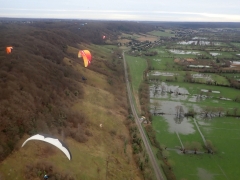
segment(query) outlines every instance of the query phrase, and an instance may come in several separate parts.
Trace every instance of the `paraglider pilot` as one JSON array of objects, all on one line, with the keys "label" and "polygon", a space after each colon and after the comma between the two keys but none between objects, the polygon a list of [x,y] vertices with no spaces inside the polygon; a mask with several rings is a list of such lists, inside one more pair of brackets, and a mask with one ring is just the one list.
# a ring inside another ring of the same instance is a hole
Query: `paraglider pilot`
[{"label": "paraglider pilot", "polygon": [[44,175],[44,179],[48,179],[49,178],[48,175]]}]

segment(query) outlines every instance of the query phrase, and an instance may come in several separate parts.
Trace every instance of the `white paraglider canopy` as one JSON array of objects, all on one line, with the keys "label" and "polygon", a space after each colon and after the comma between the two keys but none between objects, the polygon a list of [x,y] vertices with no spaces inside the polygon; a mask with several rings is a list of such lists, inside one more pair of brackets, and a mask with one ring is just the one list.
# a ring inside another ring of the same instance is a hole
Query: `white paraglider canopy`
[{"label": "white paraglider canopy", "polygon": [[59,140],[48,135],[39,134],[35,134],[37,135],[34,135],[27,139],[22,145],[22,148],[28,141],[33,140],[40,140],[51,144],[55,146],[61,150],[67,157],[70,161],[71,159],[71,154],[67,147],[61,142]]}]

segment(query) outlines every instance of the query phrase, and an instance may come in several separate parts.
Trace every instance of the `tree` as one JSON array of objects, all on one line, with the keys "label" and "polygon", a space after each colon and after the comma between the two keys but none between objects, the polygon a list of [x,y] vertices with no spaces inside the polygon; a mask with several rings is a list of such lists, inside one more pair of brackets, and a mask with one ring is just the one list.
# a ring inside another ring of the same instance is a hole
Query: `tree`
[{"label": "tree", "polygon": [[174,119],[177,124],[179,124],[183,121],[184,115],[184,110],[182,106],[176,106],[175,108],[176,112],[175,117]]},{"label": "tree", "polygon": [[208,151],[208,153],[213,153],[213,151],[216,151],[211,141],[210,140],[206,140],[206,147]]},{"label": "tree", "polygon": [[192,148],[195,152],[195,153],[201,149],[201,144],[198,142],[192,142],[191,145],[191,150]]},{"label": "tree", "polygon": [[163,149],[162,154],[163,158],[166,159],[168,158],[170,153],[168,152],[170,151],[164,150]]},{"label": "tree", "polygon": [[221,117],[224,111],[224,108],[222,107],[217,107],[216,111],[218,112],[218,117]]},{"label": "tree", "polygon": [[157,107],[160,107],[161,105],[162,104],[158,101],[156,100],[155,99],[153,103],[154,107],[154,115],[157,109]]},{"label": "tree", "polygon": [[238,115],[237,114],[238,108],[237,107],[233,109],[234,116]]}]

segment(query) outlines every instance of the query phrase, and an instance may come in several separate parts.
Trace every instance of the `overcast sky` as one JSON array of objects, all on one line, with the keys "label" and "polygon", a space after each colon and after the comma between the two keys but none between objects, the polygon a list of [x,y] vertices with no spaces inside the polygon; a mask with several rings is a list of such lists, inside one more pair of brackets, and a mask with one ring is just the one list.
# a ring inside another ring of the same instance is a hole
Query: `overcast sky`
[{"label": "overcast sky", "polygon": [[41,18],[50,18],[73,19],[92,19],[115,20],[160,21],[197,21],[220,22],[240,22],[240,0],[84,0],[30,0],[14,0],[8,1],[4,0],[0,0],[0,17]]}]

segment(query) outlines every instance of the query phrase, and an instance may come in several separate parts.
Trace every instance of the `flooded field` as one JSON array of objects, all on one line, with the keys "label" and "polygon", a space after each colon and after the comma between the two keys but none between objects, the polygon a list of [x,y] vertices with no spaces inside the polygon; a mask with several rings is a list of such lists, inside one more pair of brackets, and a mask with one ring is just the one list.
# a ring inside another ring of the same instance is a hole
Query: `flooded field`
[{"label": "flooded field", "polygon": [[[148,72],[150,103],[149,109],[152,116],[152,123],[158,141],[169,155],[167,158],[171,164],[173,162],[173,170],[176,175],[177,179],[206,180],[235,179],[229,177],[237,177],[230,173],[232,168],[236,170],[237,168],[232,167],[232,162],[239,164],[234,153],[238,148],[240,151],[240,145],[235,146],[239,133],[239,128],[235,125],[239,125],[239,117],[238,121],[229,115],[240,113],[239,104],[233,99],[239,96],[237,90],[229,89],[229,81],[223,76],[218,74],[208,73],[208,68],[212,68],[210,61],[203,61],[198,59],[207,57],[215,62],[216,57],[225,56],[230,56],[230,54],[236,59],[235,53],[240,57],[240,52],[236,50],[234,54],[218,50],[220,48],[208,47],[215,45],[220,45],[225,47],[225,43],[212,42],[212,40],[202,37],[195,37],[189,41],[180,41],[178,46],[170,46],[168,49],[161,47],[157,53],[165,53],[167,57],[169,55],[173,56],[174,62],[188,67],[189,73],[181,70],[174,71],[165,67],[162,71],[156,66],[154,71]],[[165,56],[157,56],[152,60],[160,63],[165,64]],[[240,61],[236,60],[231,62],[231,66],[236,68],[240,65]],[[239,75],[236,73],[228,76],[239,80]],[[202,50],[203,46],[207,46],[207,50]],[[230,144],[224,143],[223,139]],[[202,45],[199,48],[195,45]],[[191,49],[189,45],[194,45]],[[192,79],[189,82],[187,78]],[[220,85],[227,85],[226,87]]]},{"label": "flooded field", "polygon": [[188,111],[188,108],[185,106],[180,102],[168,101],[159,101],[159,106],[155,108],[156,107],[152,104],[156,104],[156,100],[150,100],[151,105],[151,109],[150,112],[154,114],[155,113],[159,113],[164,112],[163,116],[165,120],[168,124],[168,129],[169,133],[174,133],[183,134],[185,135],[195,133],[194,126],[191,122],[191,121],[186,118],[183,114]]},{"label": "flooded field", "polygon": [[154,76],[170,76],[179,75],[177,73],[167,72],[156,71],[152,71],[148,73],[147,76],[151,75]]},{"label": "flooded field", "polygon": [[232,61],[232,64],[235,65],[240,65],[240,61]]},{"label": "flooded field", "polygon": [[209,53],[213,56],[217,56],[222,54],[221,53],[211,52]]},{"label": "flooded field", "polygon": [[171,53],[178,54],[190,54],[197,55],[202,54],[196,51],[187,51],[181,50],[171,49],[169,50]]},{"label": "flooded field", "polygon": [[161,83],[153,85],[152,84],[149,88],[150,92],[150,98],[156,98],[156,96],[161,97],[170,97],[170,96],[174,98],[179,98],[183,97],[184,99],[188,97],[185,95],[189,95],[189,93],[187,89],[183,88],[178,86],[168,85],[164,82],[161,82]]},{"label": "flooded field", "polygon": [[208,38],[204,37],[194,37],[191,39],[195,40],[202,39],[206,40]]},{"label": "flooded field", "polygon": [[182,41],[177,43],[177,44],[186,45],[198,45],[202,46],[211,45],[220,45],[220,43],[213,42],[200,40],[193,40],[189,41]]},{"label": "flooded field", "polygon": [[213,78],[212,80],[211,75],[207,75],[198,73],[199,74],[192,74],[192,78],[199,79],[205,79],[207,81],[213,81]]},{"label": "flooded field", "polygon": [[207,92],[216,93],[220,93],[220,91],[212,91],[204,89],[201,89],[202,92]]},{"label": "flooded field", "polygon": [[195,68],[210,68],[212,66],[202,65],[188,65],[188,67]]},{"label": "flooded field", "polygon": [[153,61],[161,62],[160,61],[162,60],[160,59],[153,59]]}]

